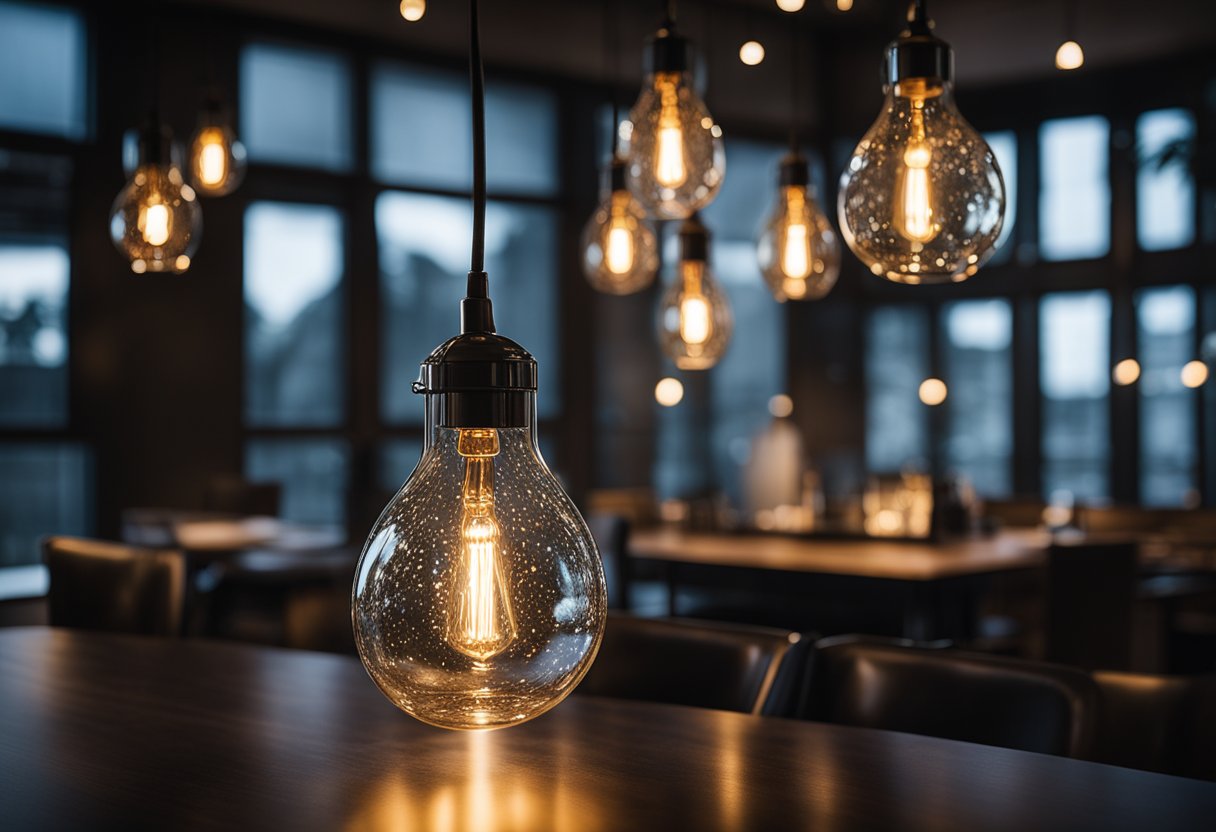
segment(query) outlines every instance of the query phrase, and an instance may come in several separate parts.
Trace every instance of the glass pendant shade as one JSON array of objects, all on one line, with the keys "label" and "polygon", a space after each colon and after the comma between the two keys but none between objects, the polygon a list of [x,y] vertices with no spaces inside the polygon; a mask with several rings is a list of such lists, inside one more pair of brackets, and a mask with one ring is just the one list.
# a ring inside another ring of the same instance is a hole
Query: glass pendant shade
[{"label": "glass pendant shade", "polygon": [[655,234],[647,220],[643,209],[625,185],[625,161],[615,158],[609,172],[609,185],[605,197],[585,226],[582,239],[584,273],[594,289],[608,294],[625,295],[643,290],[653,282],[659,268],[658,247]]},{"label": "glass pendant shade", "polygon": [[952,57],[948,46],[928,33],[927,25],[913,21],[911,32],[906,32],[888,49],[888,80],[882,112],[855,149],[840,183],[838,209],[841,232],[848,246],[873,273],[895,282],[912,284],[962,281],[973,275],[993,253],[1005,218],[1005,187],[994,153],[976,130],[963,117],[954,103],[951,76]]},{"label": "glass pendant shade", "polygon": [[449,729],[491,729],[526,722],[558,704],[572,691],[589,668],[598,648],[606,617],[605,583],[597,547],[582,517],[542,459],[537,442],[535,407],[536,362],[517,344],[490,332],[461,335],[438,348],[427,360],[414,390],[426,393],[425,446],[417,466],[372,529],[358,565],[353,591],[352,617],[359,655],[374,681],[390,702],[423,722]]},{"label": "glass pendant shade", "polygon": [[777,301],[821,299],[829,293],[837,281],[840,265],[840,246],[834,231],[810,190],[807,162],[800,156],[792,154],[781,162],[778,195],[776,204],[761,233],[758,245],[758,262],[765,280]]},{"label": "glass pendant shade", "polygon": [[722,140],[722,132],[695,91],[692,82],[688,41],[676,35],[669,24],[660,30],[652,44],[649,68],[639,97],[630,113],[631,129],[627,147],[629,188],[650,216],[661,219],[683,219],[712,202],[722,185],[725,171],[725,153]]},{"label": "glass pendant shade", "polygon": [[661,300],[658,321],[660,344],[665,354],[682,370],[703,370],[714,366],[724,354],[730,342],[733,326],[733,318],[727,297],[708,266],[709,233],[694,214],[680,228],[680,257],[675,280]]},{"label": "glass pendant shade", "polygon": [[246,152],[242,143],[237,139],[228,114],[216,98],[211,98],[200,117],[199,125],[190,143],[190,167],[191,181],[196,191],[205,196],[221,196],[230,193],[237,188],[243,179],[246,167]]},{"label": "glass pendant shade", "polygon": [[181,169],[175,162],[171,136],[168,130],[155,124],[144,131],[140,142],[139,161],[126,185],[116,198],[111,209],[110,226],[111,238],[117,248],[129,260],[133,273],[182,273],[188,270],[201,238],[202,226],[201,210],[192,187],[184,182]]}]

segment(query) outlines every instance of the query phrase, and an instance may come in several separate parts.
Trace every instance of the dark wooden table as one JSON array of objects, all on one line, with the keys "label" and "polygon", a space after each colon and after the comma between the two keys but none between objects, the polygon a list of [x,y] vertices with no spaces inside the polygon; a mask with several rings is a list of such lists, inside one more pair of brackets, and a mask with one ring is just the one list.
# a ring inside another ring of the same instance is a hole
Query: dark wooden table
[{"label": "dark wooden table", "polygon": [[0,827],[13,830],[54,829],[498,830],[686,830],[897,829],[902,830],[1209,829],[1216,814],[1216,785],[1041,755],[928,738],[677,707],[575,697],[533,723],[489,734],[455,734],[417,724],[384,701],[355,660],[344,657],[198,641],[171,641],[36,629],[0,630]]}]

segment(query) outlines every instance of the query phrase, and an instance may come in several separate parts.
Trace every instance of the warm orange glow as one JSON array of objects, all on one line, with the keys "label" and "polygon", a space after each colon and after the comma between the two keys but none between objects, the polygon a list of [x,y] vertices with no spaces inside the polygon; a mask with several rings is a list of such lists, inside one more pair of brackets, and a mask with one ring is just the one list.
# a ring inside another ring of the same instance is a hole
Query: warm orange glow
[{"label": "warm orange glow", "polygon": [[739,50],[739,57],[742,63],[748,66],[756,66],[764,61],[766,53],[764,48],[761,43],[753,39],[743,42]]},{"label": "warm orange glow", "polygon": [[159,195],[152,195],[145,204],[140,207],[137,225],[144,239],[149,245],[158,246],[164,245],[170,237],[171,217],[168,206],[159,201]]},{"label": "warm orange glow", "polygon": [[661,186],[674,189],[682,185],[687,180],[687,168],[685,160],[684,138],[681,122],[678,88],[679,75],[674,73],[656,73],[655,84],[660,94],[661,103],[654,163],[655,178]]},{"label": "warm orange glow", "polygon": [[1112,378],[1115,384],[1121,386],[1127,386],[1136,382],[1140,378],[1141,370],[1139,363],[1134,359],[1128,358],[1118,362],[1113,369],[1112,374]]},{"label": "warm orange glow", "polygon": [[665,407],[672,407],[678,404],[684,397],[684,386],[677,378],[665,377],[656,384],[655,391],[655,398],[658,404]]},{"label": "warm orange glow", "polygon": [[426,11],[426,0],[401,0],[399,8],[401,16],[408,22],[416,22],[422,19]]},{"label": "warm orange glow", "polygon": [[1188,388],[1197,388],[1203,385],[1209,379],[1209,371],[1207,365],[1202,360],[1192,360],[1182,367],[1180,376],[1182,384]]},{"label": "warm orange glow", "polygon": [[941,404],[946,400],[948,393],[946,384],[941,379],[933,378],[928,378],[923,381],[920,386],[918,392],[919,397],[922,403],[931,406],[936,406]]},{"label": "warm orange glow", "polygon": [[1074,70],[1080,68],[1084,62],[1084,55],[1081,45],[1073,40],[1067,40],[1058,47],[1055,58],[1056,68],[1062,70]]}]

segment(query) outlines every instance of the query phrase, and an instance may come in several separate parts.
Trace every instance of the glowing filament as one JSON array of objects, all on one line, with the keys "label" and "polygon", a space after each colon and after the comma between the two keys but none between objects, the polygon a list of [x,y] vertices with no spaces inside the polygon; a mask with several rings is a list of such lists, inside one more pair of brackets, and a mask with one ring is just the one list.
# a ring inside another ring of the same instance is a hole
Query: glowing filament
[{"label": "glowing filament", "polygon": [[634,238],[631,218],[626,211],[630,197],[627,192],[612,195],[611,217],[608,227],[604,248],[606,265],[610,273],[617,275],[627,274],[633,270],[635,259]]},{"label": "glowing filament", "polygon": [[781,248],[781,269],[786,278],[796,280],[805,280],[811,273],[812,254],[806,202],[803,190],[797,187],[787,187],[786,192],[786,211],[788,219]]},{"label": "glowing filament", "polygon": [[168,241],[170,234],[170,214],[167,206],[159,201],[153,203],[150,199],[160,199],[156,196],[152,196],[141,208],[137,225],[146,243],[153,246],[162,246]]},{"label": "glowing filament", "polygon": [[700,346],[709,341],[713,331],[712,311],[708,298],[703,294],[701,274],[704,264],[696,261],[685,261],[684,266],[684,295],[680,302],[679,313],[679,328],[681,340],[689,346]]},{"label": "glowing filament", "polygon": [[211,187],[222,185],[228,176],[227,151],[221,130],[207,130],[199,139],[198,158],[196,164],[196,169],[202,184]]},{"label": "glowing filament", "polygon": [[678,188],[687,180],[687,169],[684,156],[684,138],[681,123],[677,85],[678,76],[662,72],[656,76],[656,85],[661,97],[661,108],[658,127],[655,160],[655,177],[659,184],[668,188]]},{"label": "glowing filament", "polygon": [[497,431],[491,429],[459,430],[458,451],[466,460],[466,472],[462,495],[461,554],[455,569],[452,587],[452,596],[447,625],[447,641],[458,651],[478,661],[485,661],[505,649],[515,637],[516,629],[502,557],[501,534],[494,512],[493,480],[494,476],[493,458],[499,452]]},{"label": "glowing filament", "polygon": [[923,111],[923,100],[913,103],[913,120],[911,137],[903,155],[904,171],[901,183],[901,192],[898,196],[896,221],[899,232],[910,241],[924,243],[933,239],[939,231],[933,221],[932,196],[928,168],[932,159],[932,152],[925,138]]}]

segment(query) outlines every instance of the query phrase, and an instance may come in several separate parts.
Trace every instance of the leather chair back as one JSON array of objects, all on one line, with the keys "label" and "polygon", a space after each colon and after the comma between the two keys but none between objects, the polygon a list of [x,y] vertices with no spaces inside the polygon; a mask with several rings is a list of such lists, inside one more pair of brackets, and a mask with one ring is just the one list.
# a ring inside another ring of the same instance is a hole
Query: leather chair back
[{"label": "leather chair back", "polygon": [[599,654],[577,691],[582,694],[676,704],[758,714],[781,705],[770,701],[782,662],[800,639],[797,633],[766,628],[677,619],[646,619],[610,612]]},{"label": "leather chair back", "polygon": [[204,496],[204,506],[207,510],[247,516],[265,516],[276,517],[280,514],[282,486],[278,482],[252,482],[238,476],[217,476],[208,481]]},{"label": "leather chair back", "polygon": [[174,550],[150,549],[81,538],[51,537],[43,541],[44,560],[50,575],[49,622],[53,626],[176,637],[182,633],[187,564],[182,553]]},{"label": "leather chair back", "polygon": [[1046,657],[1048,661],[1078,666],[1088,669],[1127,669],[1131,664],[1133,619],[1138,575],[1138,547],[1132,542],[1124,540],[1087,540],[1071,543],[1057,542],[1052,545],[1048,554]]},{"label": "leather chair back", "polygon": [[849,636],[828,638],[816,643],[810,679],[811,687],[802,716],[817,721],[910,733],[1064,756],[1085,756],[1090,749],[1097,690],[1088,675],[1078,670],[1046,664],[938,648],[919,647],[905,641]]}]

